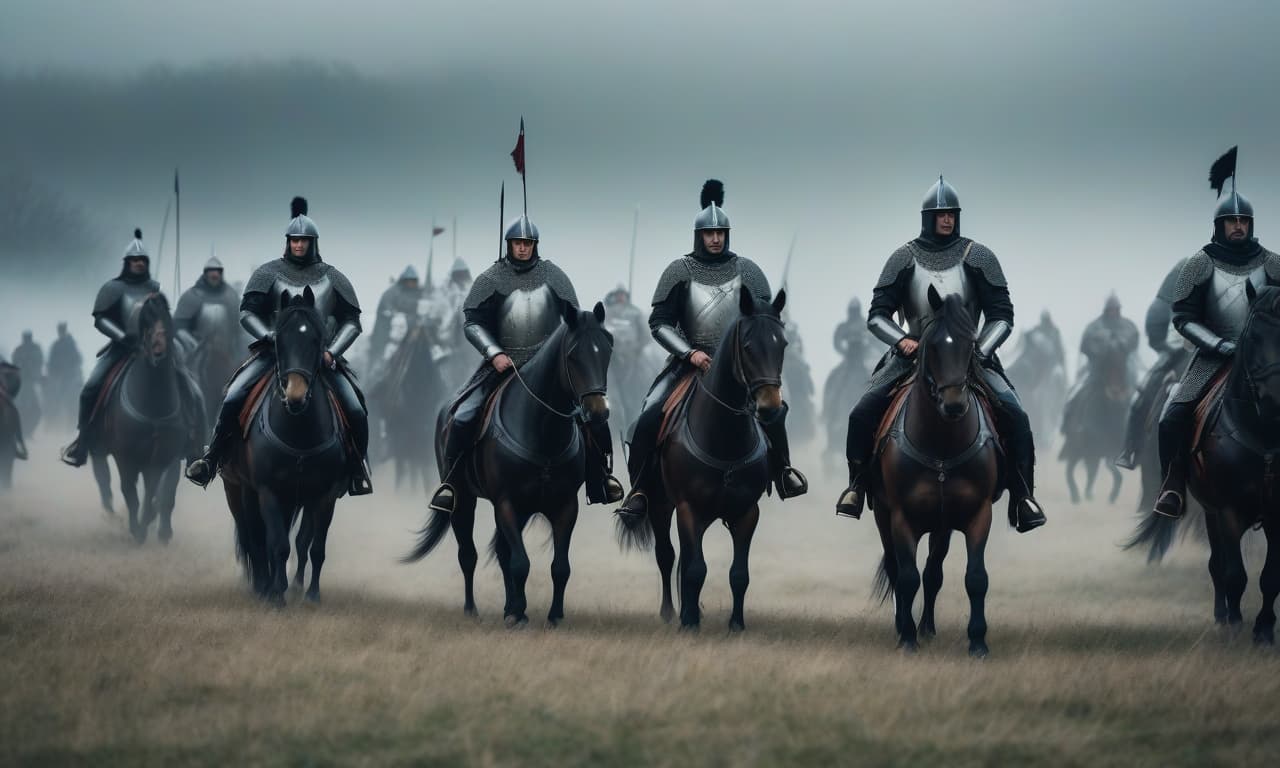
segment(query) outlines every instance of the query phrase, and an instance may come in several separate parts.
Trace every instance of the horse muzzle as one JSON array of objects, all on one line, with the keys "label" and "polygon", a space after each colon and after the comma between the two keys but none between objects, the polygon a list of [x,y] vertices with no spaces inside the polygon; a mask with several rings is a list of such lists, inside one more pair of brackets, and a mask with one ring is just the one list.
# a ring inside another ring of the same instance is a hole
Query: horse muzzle
[{"label": "horse muzzle", "polygon": [[609,413],[609,407],[607,398],[605,392],[591,392],[581,396],[580,400],[581,404],[581,408],[584,418],[588,420],[603,419],[607,420]]},{"label": "horse muzzle", "polygon": [[303,412],[309,403],[311,395],[311,389],[309,379],[300,372],[292,371],[285,374],[285,378],[281,383],[281,390],[284,407],[292,415],[297,415]]},{"label": "horse muzzle", "polygon": [[774,411],[783,406],[780,382],[765,382],[753,387],[752,396],[758,411]]}]

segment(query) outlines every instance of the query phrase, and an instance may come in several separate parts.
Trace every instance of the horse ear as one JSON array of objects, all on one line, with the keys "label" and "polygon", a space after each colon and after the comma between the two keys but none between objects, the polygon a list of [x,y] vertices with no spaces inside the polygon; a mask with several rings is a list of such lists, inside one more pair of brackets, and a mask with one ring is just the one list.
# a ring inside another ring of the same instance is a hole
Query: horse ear
[{"label": "horse ear", "polygon": [[592,311],[597,323],[603,323],[606,317],[605,308],[602,302],[597,302],[594,306]]},{"label": "horse ear", "polygon": [[302,297],[305,304],[314,307],[315,305],[315,297],[312,289],[309,285],[304,288],[304,291]]},{"label": "horse ear", "polygon": [[772,304],[773,310],[780,315],[786,304],[787,295],[785,288],[780,288],[773,300]]},{"label": "horse ear", "polygon": [[755,314],[755,300],[748,287],[744,285],[740,289],[739,297],[740,303],[740,311],[742,315],[749,316]]},{"label": "horse ear", "polygon": [[565,322],[571,330],[577,327],[579,320],[579,311],[577,307],[567,302],[563,302],[563,318]]},{"label": "horse ear", "polygon": [[1245,282],[1246,286],[1246,295],[1248,303],[1251,307],[1253,305],[1257,297],[1257,292],[1251,280],[1246,280]]},{"label": "horse ear", "polygon": [[933,284],[930,285],[927,291],[927,298],[931,308],[936,312],[940,310],[945,303]]},{"label": "horse ear", "polygon": [[289,304],[291,299],[289,291],[287,289],[281,291],[279,305],[279,309],[284,310]]}]

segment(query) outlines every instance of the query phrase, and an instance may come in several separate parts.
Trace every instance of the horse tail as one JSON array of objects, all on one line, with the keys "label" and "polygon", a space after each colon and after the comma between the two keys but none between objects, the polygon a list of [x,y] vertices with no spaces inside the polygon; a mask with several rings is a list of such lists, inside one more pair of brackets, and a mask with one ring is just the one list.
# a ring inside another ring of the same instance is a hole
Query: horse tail
[{"label": "horse tail", "polygon": [[641,517],[620,514],[615,516],[615,532],[620,548],[627,551],[633,550],[644,551],[650,550],[654,543],[654,531],[648,515]]},{"label": "horse tail", "polygon": [[888,600],[893,594],[894,587],[889,578],[884,557],[882,556],[873,579],[872,596],[878,600],[882,604]]},{"label": "horse tail", "polygon": [[418,543],[412,551],[401,558],[400,562],[406,564],[419,561],[435,549],[450,528],[451,520],[450,515],[434,509],[427,523],[419,532]]},{"label": "horse tail", "polygon": [[1125,551],[1143,546],[1148,547],[1147,562],[1152,563],[1161,561],[1170,549],[1178,531],[1179,520],[1160,515],[1152,511],[1143,518],[1131,538],[1122,545]]}]

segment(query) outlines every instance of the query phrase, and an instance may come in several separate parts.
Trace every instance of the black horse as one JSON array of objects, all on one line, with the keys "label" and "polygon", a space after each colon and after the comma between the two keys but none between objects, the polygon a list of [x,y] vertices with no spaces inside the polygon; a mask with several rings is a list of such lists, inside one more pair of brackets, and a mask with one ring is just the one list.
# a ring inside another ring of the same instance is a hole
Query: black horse
[{"label": "black horse", "polygon": [[[1252,526],[1260,526],[1266,535],[1267,549],[1260,582],[1263,603],[1252,630],[1256,644],[1275,644],[1275,601],[1280,592],[1280,509],[1276,508],[1280,483],[1276,459],[1280,456],[1280,289],[1268,286],[1255,293],[1251,284],[1246,288],[1251,308],[1236,350],[1232,366],[1220,388],[1210,390],[1199,412],[1189,483],[1190,493],[1203,505],[1210,549],[1208,568],[1214,588],[1214,617],[1218,624],[1238,626],[1243,623],[1241,603],[1248,579],[1241,547],[1241,538]],[[1171,544],[1179,521],[1150,512],[1126,547],[1148,546],[1151,559],[1160,559]]]},{"label": "black horse", "polygon": [[682,628],[697,629],[701,623],[700,595],[708,572],[703,552],[703,535],[716,520],[722,520],[731,534],[735,551],[728,576],[734,599],[729,626],[732,632],[745,629],[744,606],[749,580],[749,549],[759,518],[759,500],[770,483],[767,446],[760,422],[782,414],[781,381],[786,340],[781,314],[787,298],[781,289],[771,303],[758,302],[744,286],[739,295],[740,317],[728,327],[718,346],[710,369],[698,378],[659,448],[662,487],[650,496],[647,518],[619,517],[619,540],[624,544],[646,549],[656,541],[655,552],[662,583],[661,617],[668,622],[674,615],[670,577],[676,557],[670,538],[671,518],[675,510],[680,546],[678,577]]},{"label": "black horse", "polygon": [[[128,512],[130,532],[138,543],[145,542],[149,525],[159,517],[158,539],[166,543],[172,538],[172,515],[182,459],[190,444],[190,437],[203,431],[203,422],[194,423],[203,413],[203,403],[186,404],[184,392],[191,392],[190,397],[199,397],[177,355],[173,332],[174,328],[166,297],[156,292],[146,299],[139,309],[140,344],[111,385],[101,413],[101,438],[90,448],[93,470],[104,508],[111,512],[111,482],[107,456],[114,458]],[[143,484],[143,497],[138,494],[139,476]]]},{"label": "black horse", "polygon": [[236,445],[222,469],[224,492],[236,526],[237,553],[256,592],[273,604],[283,606],[289,582],[286,570],[290,550],[289,533],[300,512],[303,516],[299,538],[299,583],[309,547],[312,575],[306,597],[314,602],[320,600],[320,573],[325,560],[327,536],[337,500],[347,489],[345,432],[341,426],[340,411],[322,374],[326,337],[324,320],[316,309],[314,295],[308,286],[300,296],[282,292],[275,323],[274,350],[276,364],[273,379],[256,410],[250,413],[245,440]]},{"label": "black horse", "polygon": [[444,381],[439,368],[433,358],[433,344],[425,326],[415,325],[407,333],[385,366],[377,381],[369,390],[369,395],[384,426],[386,438],[386,452],[394,463],[396,491],[407,484],[410,490],[431,488],[434,484],[429,476],[434,464],[434,442],[430,431],[431,423],[426,414],[432,413],[444,397]]},{"label": "black horse", "polygon": [[[979,658],[987,656],[985,602],[989,582],[984,555],[991,527],[992,505],[998,493],[999,452],[987,411],[974,388],[976,323],[957,294],[942,299],[931,285],[927,296],[935,314],[923,331],[918,350],[916,371],[882,443],[873,491],[875,516],[884,554],[876,582],[883,600],[895,594],[895,619],[900,648],[909,653],[917,650],[919,638],[936,636],[935,603],[943,582],[943,562],[949,550],[952,531],[963,532],[969,557],[964,581],[970,602],[968,633],[970,655]],[[929,536],[929,553],[923,577],[924,605],[918,628],[913,618],[913,602],[922,582],[917,563],[917,546],[927,532]]]},{"label": "black horse", "polygon": [[1129,350],[1115,344],[1096,359],[1090,361],[1090,366],[1077,394],[1069,402],[1062,423],[1063,444],[1058,457],[1066,462],[1065,475],[1072,503],[1079,503],[1080,494],[1075,478],[1076,466],[1083,461],[1086,471],[1085,499],[1092,500],[1094,486],[1100,464],[1112,474],[1112,487],[1108,497],[1109,503],[1115,503],[1124,480],[1113,462],[1122,450],[1129,403],[1133,392]]},{"label": "black horse", "polygon": [[0,492],[8,490],[12,484],[12,474],[15,460],[27,458],[20,413],[12,396],[21,389],[21,373],[18,368],[4,361],[0,361]]},{"label": "black horse", "polygon": [[[418,561],[434,549],[451,526],[458,544],[458,559],[464,576],[465,612],[476,613],[473,588],[477,553],[472,535],[477,498],[486,498],[493,504],[497,529],[490,547],[503,572],[505,591],[504,620],[509,627],[527,624],[525,586],[531,564],[522,539],[523,528],[535,514],[543,514],[552,524],[554,553],[551,571],[554,593],[547,619],[553,626],[564,618],[564,593],[570,575],[569,546],[578,513],[578,492],[586,477],[585,437],[578,421],[607,422],[606,381],[613,345],[612,337],[603,326],[605,308],[598,302],[591,313],[567,307],[561,324],[529,361],[503,383],[494,397],[483,433],[473,450],[462,482],[458,484],[455,510],[452,516],[435,511],[421,532],[417,546],[403,560]],[[443,463],[448,407],[440,411],[437,427],[437,457]],[[449,475],[447,467],[439,466],[441,476]]]},{"label": "black horse", "polygon": [[1038,446],[1046,449],[1054,444],[1067,394],[1067,378],[1059,359],[1059,349],[1046,334],[1034,329],[1023,334],[1016,358],[1006,367],[1007,377],[1020,393]]}]

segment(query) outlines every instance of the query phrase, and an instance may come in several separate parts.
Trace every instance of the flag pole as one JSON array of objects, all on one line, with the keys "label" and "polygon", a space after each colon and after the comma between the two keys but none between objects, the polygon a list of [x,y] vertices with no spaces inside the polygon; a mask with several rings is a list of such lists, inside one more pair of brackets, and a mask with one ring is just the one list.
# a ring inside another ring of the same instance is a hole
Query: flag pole
[{"label": "flag pole", "polygon": [[505,195],[505,182],[503,182],[501,188],[500,194],[499,239],[499,254],[498,261],[502,260],[504,253],[503,243],[504,241],[504,230],[505,226],[504,217]]},{"label": "flag pole", "polygon": [[436,221],[433,215],[432,219],[428,261],[426,269],[426,284],[429,288],[432,284],[432,279],[434,252],[434,241],[436,234]]},{"label": "flag pole", "polygon": [[167,227],[174,199],[170,198],[166,204],[166,209],[164,214],[155,267],[155,273],[159,275],[162,265],[162,261],[163,249],[166,237]]},{"label": "flag pole", "polygon": [[638,229],[639,207],[637,206],[634,211],[633,224],[633,233],[631,241],[627,287],[628,297],[631,296],[633,284]]},{"label": "flag pole", "polygon": [[181,254],[180,225],[181,221],[180,210],[180,190],[178,170],[179,169],[175,168],[174,186],[175,198],[175,274],[174,297],[180,295],[181,289],[180,265],[181,259]]}]

